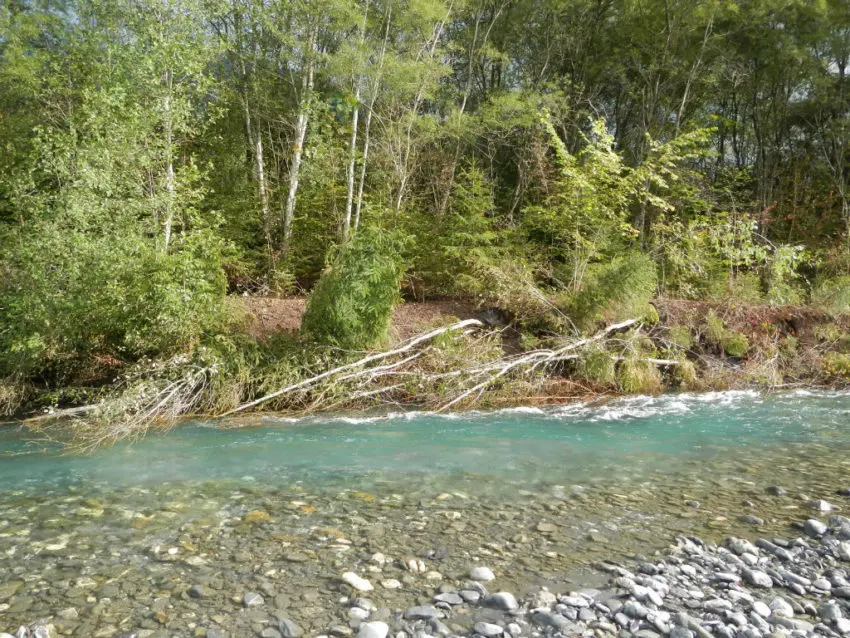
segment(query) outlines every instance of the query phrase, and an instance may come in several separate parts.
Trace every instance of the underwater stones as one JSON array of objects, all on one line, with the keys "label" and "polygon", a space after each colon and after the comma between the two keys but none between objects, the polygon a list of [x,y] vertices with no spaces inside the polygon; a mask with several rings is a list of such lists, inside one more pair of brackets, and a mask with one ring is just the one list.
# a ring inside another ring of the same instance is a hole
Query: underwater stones
[{"label": "underwater stones", "polygon": [[264,600],[263,596],[258,593],[253,592],[249,592],[244,594],[242,598],[242,603],[245,608],[259,606],[264,604]]},{"label": "underwater stones", "polygon": [[469,578],[472,580],[482,582],[488,582],[495,579],[495,575],[490,568],[482,566],[472,567],[469,572]]},{"label": "underwater stones", "polygon": [[404,618],[410,620],[423,620],[438,619],[443,617],[442,613],[434,607],[430,605],[421,605],[408,608],[404,613]]},{"label": "underwater stones", "polygon": [[342,576],[343,581],[351,586],[356,590],[362,592],[374,591],[374,586],[366,579],[359,576],[353,572],[345,572]]},{"label": "underwater stones", "polygon": [[389,632],[389,626],[383,622],[376,621],[374,622],[364,623],[361,625],[357,634],[357,638],[386,638]]},{"label": "underwater stones", "polygon": [[194,585],[187,591],[187,595],[191,598],[197,599],[201,599],[205,597],[205,592],[204,588],[200,585]]},{"label": "underwater stones", "polygon": [[25,583],[22,581],[12,581],[8,583],[0,584],[0,601],[5,601],[9,599],[24,587]]}]

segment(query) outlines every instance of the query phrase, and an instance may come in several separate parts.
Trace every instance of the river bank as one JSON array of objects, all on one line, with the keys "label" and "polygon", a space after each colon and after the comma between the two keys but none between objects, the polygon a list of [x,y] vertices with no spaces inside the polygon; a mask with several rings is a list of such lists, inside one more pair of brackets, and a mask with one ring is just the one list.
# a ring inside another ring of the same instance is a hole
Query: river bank
[{"label": "river bank", "polygon": [[795,388],[842,388],[850,384],[850,318],[803,306],[778,307],[656,299],[647,316],[613,321],[591,335],[557,334],[527,323],[513,323],[509,314],[457,300],[402,304],[395,312],[391,338],[380,351],[352,352],[315,344],[296,331],[304,308],[304,299],[243,298],[231,300],[243,307],[239,332],[165,361],[144,361],[131,365],[99,361],[81,377],[51,391],[30,386],[20,391],[19,420],[40,435],[82,452],[168,427],[182,419],[265,412],[295,417],[339,413],[370,414],[403,410],[493,409],[512,406],[555,405],[608,400],[616,396],[661,393],[669,391],[777,390]]},{"label": "river bank", "polygon": [[[51,623],[62,636],[276,636],[284,617],[310,635],[353,636],[364,620],[388,623],[394,631],[410,628],[403,613],[416,605],[434,605],[434,596],[466,590],[471,567],[487,566],[497,577],[485,585],[489,592],[510,591],[520,602],[544,586],[554,593],[605,587],[609,576],[593,566],[609,559],[631,565],[629,557],[640,553],[655,563],[677,535],[699,536],[709,543],[727,538],[796,538],[800,525],[830,502],[835,514],[847,513],[848,501],[836,491],[846,488],[850,439],[845,427],[850,401],[846,394],[798,392],[771,397],[734,393],[625,398],[608,405],[371,419],[354,417],[282,423],[271,417],[251,429],[224,430],[202,426],[181,428],[130,447],[121,446],[84,457],[43,455],[37,446],[5,433],[0,474],[4,486],[0,524],[0,629]],[[476,622],[521,624],[525,636],[541,630],[529,617],[495,616],[489,607],[466,604],[440,619],[455,635],[469,635]],[[352,608],[359,597],[369,598],[377,609],[366,618]],[[372,591],[355,591],[349,572],[369,581]]]}]

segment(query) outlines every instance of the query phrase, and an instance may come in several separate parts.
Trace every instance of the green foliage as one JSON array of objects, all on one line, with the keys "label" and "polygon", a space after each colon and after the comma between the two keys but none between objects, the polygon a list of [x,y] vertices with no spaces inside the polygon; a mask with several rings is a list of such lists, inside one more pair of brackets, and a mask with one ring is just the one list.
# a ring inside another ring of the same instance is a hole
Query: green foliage
[{"label": "green foliage", "polygon": [[651,394],[659,392],[663,389],[662,378],[657,366],[640,357],[628,357],[617,366],[617,382],[620,390],[625,393],[632,393]]},{"label": "green foliage", "polygon": [[93,236],[45,225],[37,236],[22,238],[10,247],[0,290],[0,374],[70,374],[92,357],[109,357],[128,362],[144,356],[165,356],[190,347],[205,334],[223,329],[227,318],[224,308],[224,280],[219,261],[220,245],[212,236],[196,235],[179,241],[172,252],[164,255],[133,233],[108,237]]},{"label": "green foliage", "polygon": [[799,349],[799,341],[794,335],[787,335],[779,344],[779,352],[784,362],[788,363],[796,357]]},{"label": "green foliage", "polygon": [[652,312],[649,303],[655,292],[656,286],[656,272],[654,262],[645,254],[634,252],[626,255],[616,257],[608,263],[596,265],[588,269],[580,290],[568,299],[564,309],[576,325],[583,330],[591,330],[602,321],[613,322],[642,317]]},{"label": "green foliage", "polygon": [[459,274],[458,288],[476,300],[479,306],[495,307],[503,310],[519,321],[528,325],[553,324],[559,328],[558,317],[552,317],[553,306],[537,285],[530,267],[523,260],[505,258],[499,261],[480,261],[472,264],[469,271]]},{"label": "green foliage", "polygon": [[706,340],[709,344],[717,347],[721,346],[726,335],[727,331],[725,324],[722,319],[715,314],[713,310],[710,310],[706,317],[705,324],[705,336]]},{"label": "green foliage", "polygon": [[[737,302],[752,304],[756,304],[763,303],[765,299],[762,289],[762,284],[757,273],[751,272],[739,272],[728,281],[728,289],[724,292],[726,293],[718,296]],[[777,288],[774,286],[774,292],[777,293]]]},{"label": "green foliage", "polygon": [[468,281],[480,267],[501,261],[497,243],[498,237],[492,218],[495,208],[494,195],[492,185],[480,169],[473,165],[460,171],[446,213],[435,217],[416,215],[407,222],[415,239],[408,245],[411,252],[412,272],[427,283],[428,292],[434,295],[468,294],[472,290],[474,295],[475,282]]},{"label": "green foliage", "polygon": [[743,357],[749,349],[749,342],[747,338],[743,333],[734,331],[728,329],[722,319],[716,315],[713,311],[709,311],[706,317],[704,336],[708,343],[727,355],[732,357],[739,358]]},{"label": "green foliage", "polygon": [[372,349],[386,339],[394,306],[400,301],[399,286],[404,270],[401,254],[402,242],[398,236],[381,230],[366,228],[360,230],[352,241],[341,246],[332,263],[321,276],[310,297],[302,322],[302,332],[319,342],[351,350]]},{"label": "green foliage", "polygon": [[764,281],[767,292],[766,296],[769,303],[775,305],[798,304],[802,303],[805,296],[800,284],[800,278],[796,271],[809,258],[803,246],[795,246],[781,245],[776,247],[768,259],[764,269]]},{"label": "green foliage", "polygon": [[824,355],[822,362],[822,372],[829,377],[844,380],[850,380],[850,354],[834,352],[829,352]]},{"label": "green foliage", "polygon": [[606,384],[613,384],[616,380],[616,368],[615,361],[611,354],[602,348],[590,349],[584,353],[577,367],[577,373],[580,378],[588,381]]},{"label": "green foliage", "polygon": [[691,361],[686,359],[681,359],[678,365],[673,367],[673,377],[676,382],[685,387],[693,387],[696,383],[698,379],[698,376],[695,364]]},{"label": "green foliage", "polygon": [[689,326],[679,325],[674,325],[669,328],[667,340],[672,344],[682,349],[689,350],[693,345],[693,338]]},{"label": "green foliage", "polygon": [[846,275],[833,278],[822,277],[817,280],[812,291],[811,298],[812,304],[833,315],[837,315],[850,313],[850,275]]},{"label": "green foliage", "polygon": [[734,331],[727,331],[723,338],[722,344],[725,353],[730,357],[741,358],[745,356],[749,348],[749,340],[743,333]]}]

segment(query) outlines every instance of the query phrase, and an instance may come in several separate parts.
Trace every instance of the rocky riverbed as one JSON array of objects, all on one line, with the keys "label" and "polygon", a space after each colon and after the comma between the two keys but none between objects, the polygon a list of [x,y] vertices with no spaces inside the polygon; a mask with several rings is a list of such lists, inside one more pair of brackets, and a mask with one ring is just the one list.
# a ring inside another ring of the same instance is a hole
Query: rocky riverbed
[{"label": "rocky riverbed", "polygon": [[[0,631],[45,636],[115,637],[296,637],[372,638],[452,635],[511,636],[647,634],[749,636],[809,631],[842,633],[845,605],[842,561],[847,557],[849,495],[839,491],[850,472],[850,441],[843,435],[850,402],[831,395],[815,402],[794,397],[770,405],[745,397],[714,412],[702,398],[689,402],[680,397],[627,406],[630,422],[607,406],[589,414],[597,420],[579,428],[573,417],[518,417],[510,421],[427,421],[414,439],[409,424],[380,429],[371,423],[242,433],[198,432],[150,441],[137,448],[107,450],[93,458],[52,457],[14,447],[0,463]],[[778,596],[790,606],[764,613]],[[324,456],[308,459],[307,439]]]},{"label": "rocky riverbed", "polygon": [[[609,577],[599,587],[567,589],[555,593],[544,587],[520,597],[509,591],[492,591],[495,572],[484,564],[472,567],[462,580],[437,583],[430,599],[412,600],[408,607],[391,609],[371,598],[376,588],[370,579],[351,571],[341,574],[333,590],[339,597],[330,603],[336,616],[319,635],[340,638],[361,638],[465,636],[499,638],[581,636],[655,638],[737,638],[850,635],[850,518],[833,514],[826,523],[812,517],[800,525],[801,536],[761,538],[752,541],[730,536],[718,544],[687,535],[677,538],[675,545],[653,557],[635,556],[626,561],[600,561],[592,567]],[[222,626],[235,619],[231,630],[189,622],[183,632],[154,628],[125,631],[101,630],[88,635],[115,635],[154,638],[185,635],[212,638],[255,635],[265,638],[301,638],[306,630],[284,612],[269,609],[284,606],[266,586],[257,591],[231,597],[239,612],[210,617]],[[56,614],[56,620],[21,627],[13,634],[0,634],[0,638],[47,638],[76,631],[80,612],[71,606]],[[201,606],[216,585],[199,583],[182,592],[171,592],[194,607]],[[150,601],[154,619],[162,623],[174,607],[168,595]],[[379,586],[389,590],[405,587],[399,580],[383,579]],[[411,559],[410,572],[423,572],[427,567],[422,560]],[[369,560],[375,566],[386,565],[387,557],[376,552]],[[0,588],[0,597],[12,595],[18,587],[13,583]],[[302,600],[317,603],[320,592],[304,592]],[[428,571],[425,580],[444,581],[437,571]],[[86,601],[96,605],[110,602],[90,594]],[[110,592],[101,586],[99,593],[119,596],[117,583]]]},{"label": "rocky riverbed", "polygon": [[[850,593],[840,561],[850,559],[850,520],[836,514],[823,523],[804,518],[807,512],[825,515],[847,504],[847,497],[832,493],[832,502],[776,486],[758,487],[747,481],[685,489],[656,485],[551,486],[543,493],[522,492],[510,504],[448,492],[425,496],[343,490],[334,494],[239,488],[223,493],[220,484],[123,491],[97,500],[74,495],[24,496],[7,502],[0,525],[0,626],[16,636],[266,637],[320,636],[381,638],[385,628],[392,636],[465,635],[614,635],[747,636],[816,631],[826,637],[847,628],[842,618]],[[706,540],[681,535],[674,550],[664,549],[680,530],[701,531]],[[818,485],[817,465],[805,464],[810,485]],[[134,509],[133,494],[145,504],[159,503],[155,509]],[[745,503],[736,516],[720,503]],[[725,539],[730,532],[753,541]]]}]

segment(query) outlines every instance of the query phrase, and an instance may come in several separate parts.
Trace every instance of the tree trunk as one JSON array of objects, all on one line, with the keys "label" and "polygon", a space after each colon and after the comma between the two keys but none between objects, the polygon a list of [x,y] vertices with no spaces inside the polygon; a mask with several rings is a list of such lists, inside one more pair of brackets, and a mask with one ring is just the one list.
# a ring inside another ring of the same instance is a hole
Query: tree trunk
[{"label": "tree trunk", "polygon": [[172,90],[172,72],[166,71],[165,78],[167,92],[164,102],[164,121],[166,152],[166,191],[167,195],[164,228],[164,243],[163,252],[168,253],[172,233],[176,195],[176,187],[173,160],[173,135]]},{"label": "tree trunk", "polygon": [[[353,206],[356,162],[356,151],[360,105],[361,83],[359,68],[354,79],[354,99],[356,104],[352,117],[352,127],[349,145],[349,154],[346,178],[347,182],[346,203],[345,214],[342,231],[342,242],[349,240],[351,228]],[[361,49],[364,42],[368,16],[369,4],[367,0],[364,12],[360,35],[360,43]]]},{"label": "tree trunk", "polygon": [[372,118],[380,86],[390,28],[392,13],[391,5],[387,10],[387,17],[384,36],[378,62],[378,71],[373,84],[371,97],[369,106],[366,112],[366,119],[364,125],[364,139],[360,173],[353,225],[355,232],[359,227],[361,216],[368,156],[370,148],[370,135]]},{"label": "tree trunk", "polygon": [[310,41],[308,48],[310,58],[305,61],[306,66],[303,77],[299,112],[296,127],[296,138],[290,168],[290,174],[289,187],[283,221],[282,254],[287,255],[290,250],[297,191],[299,183],[304,144],[309,122],[309,102],[314,82],[314,61],[312,57],[315,44],[315,32]]}]

